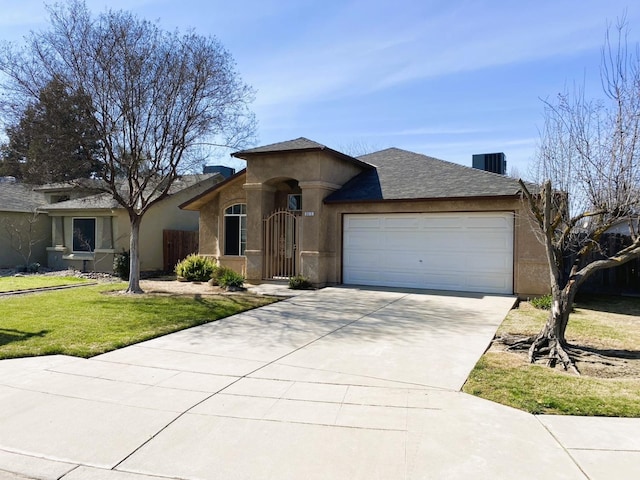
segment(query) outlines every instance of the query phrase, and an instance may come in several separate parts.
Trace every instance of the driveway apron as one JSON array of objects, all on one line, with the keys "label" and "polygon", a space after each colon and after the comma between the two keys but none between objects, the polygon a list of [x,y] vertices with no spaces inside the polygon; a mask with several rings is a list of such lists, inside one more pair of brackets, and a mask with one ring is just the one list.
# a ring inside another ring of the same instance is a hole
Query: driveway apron
[{"label": "driveway apron", "polygon": [[0,471],[5,470],[37,478],[75,480],[135,480],[153,476],[187,479],[311,479],[528,478],[588,479],[570,452],[555,438],[553,421],[546,426],[534,416],[460,393],[461,386],[515,300],[511,297],[349,288],[328,288],[85,360],[61,356],[0,361]]}]

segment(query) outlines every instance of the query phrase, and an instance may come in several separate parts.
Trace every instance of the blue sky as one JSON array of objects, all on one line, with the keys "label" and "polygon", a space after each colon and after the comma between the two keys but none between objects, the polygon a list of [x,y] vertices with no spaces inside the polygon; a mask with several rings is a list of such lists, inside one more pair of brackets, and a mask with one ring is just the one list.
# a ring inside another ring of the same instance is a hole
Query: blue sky
[{"label": "blue sky", "polygon": [[[543,109],[542,99],[551,98],[575,82],[585,83],[588,95],[600,95],[599,63],[606,25],[626,11],[631,30],[630,41],[640,42],[640,2],[609,0],[470,1],[290,0],[110,0],[86,0],[89,7],[95,14],[108,8],[125,8],[144,18],[158,21],[165,29],[194,29],[197,33],[217,36],[233,55],[243,79],[258,91],[253,107],[259,122],[259,144],[266,144],[304,136],[338,150],[346,151],[363,146],[373,150],[394,146],[470,166],[472,153],[506,152],[508,166],[524,177],[534,156]],[[0,39],[18,41],[30,30],[46,27],[47,14],[41,0],[0,1]],[[225,156],[210,163],[224,163],[240,168],[242,164]]]}]

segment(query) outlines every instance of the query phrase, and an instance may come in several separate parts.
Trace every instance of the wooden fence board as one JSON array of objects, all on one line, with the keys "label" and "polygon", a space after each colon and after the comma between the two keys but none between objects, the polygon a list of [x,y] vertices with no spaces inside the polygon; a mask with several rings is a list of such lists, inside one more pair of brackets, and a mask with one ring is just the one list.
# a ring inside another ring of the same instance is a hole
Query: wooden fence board
[{"label": "wooden fence board", "polygon": [[167,230],[163,230],[163,269],[167,272],[172,272],[176,264],[192,253],[198,253],[198,231]]}]

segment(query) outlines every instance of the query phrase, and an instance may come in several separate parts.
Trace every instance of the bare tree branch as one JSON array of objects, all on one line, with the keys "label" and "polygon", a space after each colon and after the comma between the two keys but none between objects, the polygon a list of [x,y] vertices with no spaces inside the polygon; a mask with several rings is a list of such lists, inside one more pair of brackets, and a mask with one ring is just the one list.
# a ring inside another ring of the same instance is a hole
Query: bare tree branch
[{"label": "bare tree branch", "polygon": [[247,107],[253,99],[253,90],[241,81],[230,54],[217,39],[190,33],[165,32],[154,23],[139,19],[126,11],[108,11],[93,18],[83,1],[74,0],[49,7],[50,27],[47,31],[31,34],[25,47],[19,51],[6,45],[0,52],[0,70],[10,79],[5,85],[5,110],[15,111],[25,104],[52,78],[58,78],[70,92],[83,92],[91,99],[94,124],[103,147],[101,156],[103,189],[128,211],[132,229],[130,291],[139,292],[138,230],[142,216],[155,204],[167,197],[183,166],[195,157],[202,142],[238,149],[252,141],[255,133],[255,119]]}]

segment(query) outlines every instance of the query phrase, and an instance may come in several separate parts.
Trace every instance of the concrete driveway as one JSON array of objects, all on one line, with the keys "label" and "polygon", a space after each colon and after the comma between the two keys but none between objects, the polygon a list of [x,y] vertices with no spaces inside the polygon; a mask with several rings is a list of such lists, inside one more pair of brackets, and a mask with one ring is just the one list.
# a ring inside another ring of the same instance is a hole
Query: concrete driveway
[{"label": "concrete driveway", "polygon": [[[600,423],[598,439],[592,433],[593,424],[565,422],[562,417],[536,417],[458,392],[515,299],[510,297],[344,288],[328,288],[86,360],[61,356],[0,361],[0,479],[4,470],[35,478],[74,480],[138,480],[144,478],[217,479],[374,479],[465,478],[574,479],[623,478],[638,467],[640,454],[639,423],[623,419],[612,429]],[[625,439],[623,456],[609,447]],[[602,431],[612,432],[604,441]]]}]

